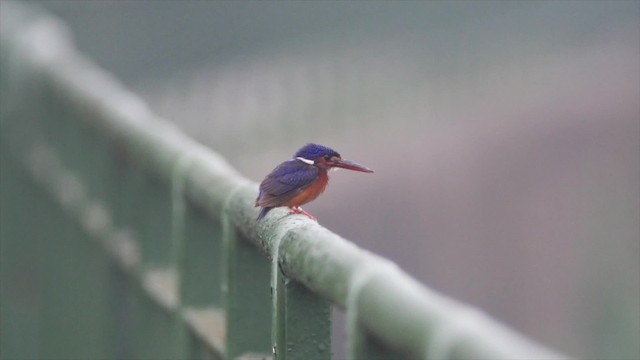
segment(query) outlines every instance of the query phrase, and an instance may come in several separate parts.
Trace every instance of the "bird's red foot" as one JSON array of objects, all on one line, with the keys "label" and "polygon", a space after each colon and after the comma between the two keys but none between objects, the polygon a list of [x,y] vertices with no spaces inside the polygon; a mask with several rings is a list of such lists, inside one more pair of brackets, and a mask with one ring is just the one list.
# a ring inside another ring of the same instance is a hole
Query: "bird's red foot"
[{"label": "bird's red foot", "polygon": [[303,210],[299,207],[293,207],[289,213],[289,215],[294,214],[300,214],[304,215],[317,222],[317,220],[315,217]]}]

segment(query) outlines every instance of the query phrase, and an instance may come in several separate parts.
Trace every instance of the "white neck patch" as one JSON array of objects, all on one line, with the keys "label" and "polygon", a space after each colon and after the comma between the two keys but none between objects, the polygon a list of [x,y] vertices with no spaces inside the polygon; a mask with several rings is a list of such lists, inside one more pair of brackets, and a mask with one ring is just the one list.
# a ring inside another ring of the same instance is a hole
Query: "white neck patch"
[{"label": "white neck patch", "polygon": [[313,162],[315,161],[311,160],[301,157],[296,157],[296,159],[301,161],[307,164],[312,165],[315,163]]}]

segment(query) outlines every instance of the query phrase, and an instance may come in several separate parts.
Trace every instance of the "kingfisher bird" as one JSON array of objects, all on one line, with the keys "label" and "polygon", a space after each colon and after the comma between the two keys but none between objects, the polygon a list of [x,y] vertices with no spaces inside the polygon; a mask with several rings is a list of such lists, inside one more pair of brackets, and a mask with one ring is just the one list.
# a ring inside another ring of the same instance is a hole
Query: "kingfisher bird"
[{"label": "kingfisher bird", "polygon": [[295,153],[294,158],[284,162],[279,165],[267,175],[261,183],[259,189],[259,194],[255,202],[255,207],[262,207],[257,219],[261,221],[272,208],[286,206],[292,210],[288,214],[303,214],[317,222],[316,218],[300,208],[300,206],[316,199],[325,189],[328,183],[328,170],[340,168],[367,173],[374,173],[369,169],[356,163],[342,159],[339,153],[328,147],[311,143],[302,147]]}]

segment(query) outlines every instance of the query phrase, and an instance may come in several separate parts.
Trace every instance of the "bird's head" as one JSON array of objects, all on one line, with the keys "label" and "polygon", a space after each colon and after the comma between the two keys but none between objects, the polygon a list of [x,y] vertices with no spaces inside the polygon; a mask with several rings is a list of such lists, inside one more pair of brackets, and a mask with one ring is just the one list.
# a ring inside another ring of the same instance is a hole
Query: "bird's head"
[{"label": "bird's head", "polygon": [[371,173],[374,171],[361,165],[341,158],[340,154],[332,149],[318,144],[307,144],[296,152],[294,156],[297,159],[311,165],[315,165],[323,169],[338,168],[342,168],[355,171]]}]

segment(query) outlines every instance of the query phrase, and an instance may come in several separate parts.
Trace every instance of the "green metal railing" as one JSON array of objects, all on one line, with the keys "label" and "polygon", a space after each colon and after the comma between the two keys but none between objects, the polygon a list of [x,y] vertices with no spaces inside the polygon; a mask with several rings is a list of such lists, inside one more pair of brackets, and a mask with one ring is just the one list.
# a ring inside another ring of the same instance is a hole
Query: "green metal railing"
[{"label": "green metal railing", "polygon": [[167,122],[157,119],[138,98],[76,52],[60,24],[45,14],[11,3],[3,3],[0,21],[0,160],[2,166],[0,192],[0,262],[1,266],[0,355],[2,359],[24,358],[257,359],[331,359],[331,306],[346,307],[349,354],[352,359],[552,359],[564,358],[523,338],[475,310],[425,288],[388,261],[359,248],[312,221],[293,216],[257,223],[253,203],[257,188],[214,153],[192,141]]}]

